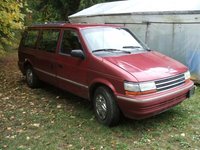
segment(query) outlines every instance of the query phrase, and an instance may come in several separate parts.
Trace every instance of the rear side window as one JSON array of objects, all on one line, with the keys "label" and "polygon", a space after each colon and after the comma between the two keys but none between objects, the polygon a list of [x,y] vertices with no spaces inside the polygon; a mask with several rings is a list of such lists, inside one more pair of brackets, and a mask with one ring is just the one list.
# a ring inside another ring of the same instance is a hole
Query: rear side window
[{"label": "rear side window", "polygon": [[61,53],[66,54],[70,55],[68,54],[70,54],[72,50],[82,49],[81,43],[80,43],[78,35],[74,30],[66,30],[63,32],[63,36],[61,48]]},{"label": "rear side window", "polygon": [[42,50],[49,52],[55,52],[57,45],[58,40],[60,32],[60,30],[43,30],[41,34],[38,46],[39,49]]},{"label": "rear side window", "polygon": [[35,48],[37,39],[39,32],[38,30],[28,30],[27,32],[26,30],[23,40],[23,47],[34,48]]}]

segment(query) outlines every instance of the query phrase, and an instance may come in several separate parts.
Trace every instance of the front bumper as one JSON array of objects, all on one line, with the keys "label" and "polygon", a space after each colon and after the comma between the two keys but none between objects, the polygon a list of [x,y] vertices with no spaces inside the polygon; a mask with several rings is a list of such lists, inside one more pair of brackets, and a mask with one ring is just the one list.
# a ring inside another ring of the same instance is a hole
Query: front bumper
[{"label": "front bumper", "polygon": [[126,117],[132,118],[135,119],[141,119],[145,118],[150,117],[163,112],[180,103],[184,100],[188,98],[188,96],[191,96],[191,94],[194,88],[194,85],[192,81],[189,81],[183,85],[164,91],[151,94],[142,95],[138,96],[133,96],[117,95],[118,104],[120,108]]}]

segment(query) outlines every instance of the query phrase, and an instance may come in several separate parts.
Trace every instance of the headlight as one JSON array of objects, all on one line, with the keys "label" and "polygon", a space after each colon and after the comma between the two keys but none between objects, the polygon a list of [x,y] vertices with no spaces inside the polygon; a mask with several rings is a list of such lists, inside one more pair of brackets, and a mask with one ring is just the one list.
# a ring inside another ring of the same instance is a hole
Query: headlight
[{"label": "headlight", "polygon": [[126,92],[126,94],[131,95],[137,95],[151,93],[156,91],[156,87],[155,82],[144,82],[138,83],[128,82],[124,82],[124,88]]},{"label": "headlight", "polygon": [[130,82],[125,82],[124,84],[124,88],[126,91],[130,91],[139,92],[141,91],[140,88],[139,84],[134,83]]},{"label": "headlight", "polygon": [[140,86],[141,91],[143,92],[144,91],[155,90],[156,88],[155,82],[144,82],[139,84]]},{"label": "headlight", "polygon": [[184,73],[185,79],[186,80],[190,79],[190,72],[188,71]]}]

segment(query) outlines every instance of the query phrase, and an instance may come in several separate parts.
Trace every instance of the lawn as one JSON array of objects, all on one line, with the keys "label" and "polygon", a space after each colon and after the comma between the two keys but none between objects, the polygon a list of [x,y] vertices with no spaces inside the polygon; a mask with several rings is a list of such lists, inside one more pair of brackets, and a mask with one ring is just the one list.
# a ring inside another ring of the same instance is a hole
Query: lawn
[{"label": "lawn", "polygon": [[19,71],[17,65],[17,52],[12,52],[0,58],[0,150],[8,149],[13,150],[17,149],[20,150],[38,149],[36,150],[53,149],[63,150],[66,149],[80,149],[84,150],[115,149],[123,150],[130,149],[150,149],[154,150],[171,149],[183,149],[200,150],[200,87],[198,86],[195,94],[192,98],[187,100],[166,112],[148,119],[137,121],[123,118],[118,126],[110,128],[104,126],[100,124],[95,120],[94,115],[89,102],[66,92],[45,84],[40,89],[32,89],[28,88],[23,77]]}]

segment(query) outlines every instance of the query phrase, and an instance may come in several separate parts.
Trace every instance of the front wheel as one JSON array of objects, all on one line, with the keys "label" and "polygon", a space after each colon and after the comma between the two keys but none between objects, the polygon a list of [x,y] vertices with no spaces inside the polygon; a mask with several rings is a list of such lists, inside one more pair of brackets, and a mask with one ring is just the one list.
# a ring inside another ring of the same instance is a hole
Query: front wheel
[{"label": "front wheel", "polygon": [[114,96],[112,91],[108,88],[104,86],[102,86],[97,88],[94,94],[93,100],[95,115],[98,121],[103,124],[109,126],[113,126],[118,124],[119,123],[120,115],[120,111],[117,104]]},{"label": "front wheel", "polygon": [[34,72],[32,67],[31,66],[27,66],[26,69],[26,81],[29,87],[34,88],[38,87],[39,85],[39,80],[35,73]]}]

